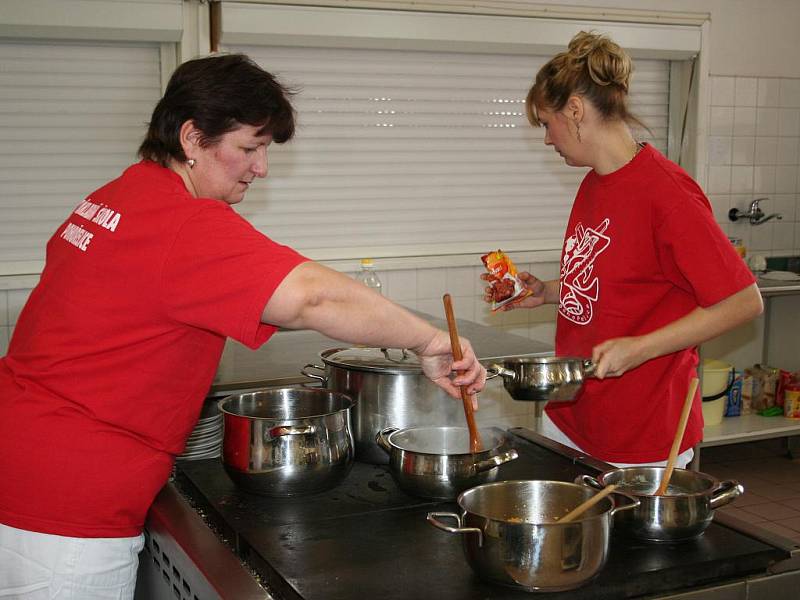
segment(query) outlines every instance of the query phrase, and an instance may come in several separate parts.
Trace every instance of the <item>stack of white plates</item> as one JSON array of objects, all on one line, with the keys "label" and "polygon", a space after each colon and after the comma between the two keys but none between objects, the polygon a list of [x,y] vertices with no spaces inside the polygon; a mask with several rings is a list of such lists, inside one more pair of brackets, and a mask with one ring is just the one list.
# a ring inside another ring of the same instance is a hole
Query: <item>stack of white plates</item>
[{"label": "stack of white plates", "polygon": [[177,459],[181,460],[199,460],[219,457],[223,438],[223,415],[219,411],[216,400],[207,400],[204,406],[199,419],[188,439],[184,451]]}]

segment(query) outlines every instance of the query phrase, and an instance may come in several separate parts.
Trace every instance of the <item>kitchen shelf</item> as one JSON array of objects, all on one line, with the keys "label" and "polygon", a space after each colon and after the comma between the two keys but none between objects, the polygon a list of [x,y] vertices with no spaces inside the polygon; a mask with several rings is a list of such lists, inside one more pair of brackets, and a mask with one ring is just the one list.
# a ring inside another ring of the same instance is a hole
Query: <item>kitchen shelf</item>
[{"label": "kitchen shelf", "polygon": [[703,433],[704,439],[700,444],[700,448],[730,444],[749,442],[773,438],[800,435],[800,419],[790,419],[778,416],[766,417],[753,414],[736,417],[725,417],[720,424],[705,427]]}]

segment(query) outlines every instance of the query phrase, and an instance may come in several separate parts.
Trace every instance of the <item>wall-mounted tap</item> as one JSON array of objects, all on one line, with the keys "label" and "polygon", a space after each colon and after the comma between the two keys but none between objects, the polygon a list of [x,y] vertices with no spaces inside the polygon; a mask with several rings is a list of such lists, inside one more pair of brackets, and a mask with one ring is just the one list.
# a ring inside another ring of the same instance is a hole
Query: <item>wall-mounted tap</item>
[{"label": "wall-mounted tap", "polygon": [[731,208],[728,214],[730,220],[734,222],[742,218],[748,218],[751,225],[759,225],[765,223],[773,218],[778,220],[782,220],[782,215],[778,213],[774,213],[767,216],[762,210],[759,205],[759,203],[769,199],[767,198],[759,198],[752,201],[747,212],[743,212],[736,208]]}]

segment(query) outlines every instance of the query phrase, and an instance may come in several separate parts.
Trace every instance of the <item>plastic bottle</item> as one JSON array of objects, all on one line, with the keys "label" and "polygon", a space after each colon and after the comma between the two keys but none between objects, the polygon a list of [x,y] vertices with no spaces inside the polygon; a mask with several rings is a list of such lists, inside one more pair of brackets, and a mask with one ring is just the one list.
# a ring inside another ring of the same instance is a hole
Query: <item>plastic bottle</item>
[{"label": "plastic bottle", "polygon": [[365,258],[361,260],[361,270],[356,274],[356,279],[368,287],[382,294],[382,285],[374,264],[371,258]]}]

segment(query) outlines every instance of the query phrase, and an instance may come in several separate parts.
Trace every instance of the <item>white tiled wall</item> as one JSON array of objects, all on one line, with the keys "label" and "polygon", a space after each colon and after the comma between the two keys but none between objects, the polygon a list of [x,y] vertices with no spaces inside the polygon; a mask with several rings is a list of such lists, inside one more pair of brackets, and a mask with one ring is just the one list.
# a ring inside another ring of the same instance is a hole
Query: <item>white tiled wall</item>
[{"label": "white tiled wall", "polygon": [[[714,208],[716,218],[728,235],[742,239],[749,255],[758,254],[769,256],[798,253],[800,246],[800,211],[798,207],[800,186],[800,79],[712,76],[709,112],[708,175],[707,192]],[[727,212],[734,207],[745,212],[754,198],[769,198],[760,205],[767,214],[780,213],[783,220],[772,220],[762,225],[752,226],[746,219],[731,223]]]}]

